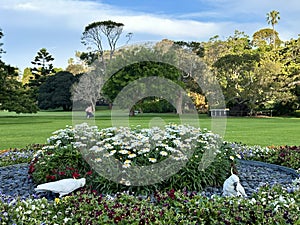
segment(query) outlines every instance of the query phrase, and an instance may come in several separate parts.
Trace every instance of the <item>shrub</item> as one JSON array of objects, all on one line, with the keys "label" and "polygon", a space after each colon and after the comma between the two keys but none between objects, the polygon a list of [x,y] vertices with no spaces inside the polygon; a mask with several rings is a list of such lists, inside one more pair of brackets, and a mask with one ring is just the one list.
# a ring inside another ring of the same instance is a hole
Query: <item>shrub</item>
[{"label": "shrub", "polygon": [[148,99],[150,98],[146,99],[142,102],[136,105],[135,108],[137,109],[141,109],[142,112],[147,113],[162,113],[175,112],[176,110],[173,105],[166,100],[164,99]]},{"label": "shrub", "polygon": [[54,181],[66,178],[74,178],[85,177],[91,175],[92,173],[89,166],[82,158],[81,154],[74,146],[69,144],[69,145],[54,148],[50,146],[44,147],[42,151],[38,153],[40,155],[34,158],[31,163],[29,167],[29,171],[34,181],[38,184],[47,182]]},{"label": "shrub", "polygon": [[291,115],[296,111],[298,103],[295,101],[279,101],[281,102],[276,102],[273,107],[273,114],[274,116]]}]

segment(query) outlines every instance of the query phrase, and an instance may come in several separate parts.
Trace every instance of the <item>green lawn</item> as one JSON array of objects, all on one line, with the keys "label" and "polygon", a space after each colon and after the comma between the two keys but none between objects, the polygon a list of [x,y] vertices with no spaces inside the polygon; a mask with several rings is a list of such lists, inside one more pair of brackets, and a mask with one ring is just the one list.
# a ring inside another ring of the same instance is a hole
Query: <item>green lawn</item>
[{"label": "green lawn", "polygon": [[[19,147],[24,147],[29,144],[36,143],[45,143],[47,138],[55,130],[63,128],[67,125],[72,125],[72,112],[39,112],[36,114],[17,114],[2,111],[0,114],[0,150],[10,148]],[[260,145],[264,146],[273,145],[300,145],[300,118],[285,118],[273,117],[271,118],[227,118],[227,123],[225,136],[225,140],[239,142],[250,145]],[[129,124],[134,126],[139,125],[146,127],[168,123],[172,122],[176,123],[180,123],[179,116],[172,114],[143,114],[130,118]],[[106,110],[100,110],[96,112],[96,125],[102,128],[112,126],[110,111]],[[204,115],[199,115],[200,128],[211,128],[211,118]],[[83,112],[82,118],[85,117]],[[84,119],[81,121],[88,121]]]}]

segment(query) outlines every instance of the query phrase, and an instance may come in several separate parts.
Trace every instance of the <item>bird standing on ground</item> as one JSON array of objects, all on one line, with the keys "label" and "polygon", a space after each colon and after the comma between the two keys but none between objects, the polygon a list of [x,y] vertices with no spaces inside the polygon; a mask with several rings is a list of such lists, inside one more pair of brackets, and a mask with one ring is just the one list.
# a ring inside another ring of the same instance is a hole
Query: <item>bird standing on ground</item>
[{"label": "bird standing on ground", "polygon": [[240,183],[239,177],[233,173],[232,168],[231,169],[231,176],[225,180],[224,184],[223,185],[223,196],[238,196],[247,197],[247,196],[243,187]]}]

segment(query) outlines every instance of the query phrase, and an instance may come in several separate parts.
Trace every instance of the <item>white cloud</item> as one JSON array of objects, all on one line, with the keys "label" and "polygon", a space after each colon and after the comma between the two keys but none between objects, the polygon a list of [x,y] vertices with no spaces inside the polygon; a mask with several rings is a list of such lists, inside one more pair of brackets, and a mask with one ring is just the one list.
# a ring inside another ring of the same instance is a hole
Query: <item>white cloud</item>
[{"label": "white cloud", "polygon": [[21,10],[36,11],[40,9],[33,4],[29,2],[25,2],[27,3],[20,3],[15,5],[15,9],[17,10]]},{"label": "white cloud", "polygon": [[16,23],[14,25],[16,26],[22,22],[22,26],[40,26],[45,25],[52,29],[63,26],[67,29],[83,30],[84,26],[91,22],[111,19],[125,24],[125,28],[128,32],[141,33],[162,37],[196,39],[200,37],[204,38],[213,35],[219,31],[219,27],[217,24],[209,22],[202,22],[185,19],[175,19],[171,17],[173,16],[149,14],[146,15],[139,12],[124,10],[104,4],[88,1],[81,1],[59,0],[46,1],[34,0],[21,2],[16,0],[9,0],[2,7],[13,10],[10,15],[13,17],[17,16],[15,11],[23,10],[23,14],[27,10],[27,15],[22,14],[19,18],[14,19]]},{"label": "white cloud", "polygon": [[[244,27],[246,31],[254,25],[261,25],[257,29],[268,26],[266,22],[266,13],[274,9],[280,11],[282,17],[279,25],[287,25],[286,30],[282,27],[283,32],[288,33],[294,33],[287,30],[295,27],[295,22],[298,26],[299,18],[298,10],[300,7],[300,1],[296,0],[289,0],[289,4],[281,1],[263,0],[254,0],[250,1],[242,0],[214,0],[207,2],[199,0],[199,4],[207,4],[211,7],[205,11],[183,14],[176,17],[173,15],[145,14],[140,12],[126,10],[98,2],[93,1],[65,0],[53,0],[49,1],[43,0],[5,0],[0,7],[9,10],[13,10],[10,13],[14,21],[17,21],[18,12],[23,11],[18,22],[22,22],[22,26],[32,26],[31,22],[34,20],[36,25],[44,24],[48,21],[47,26],[63,26],[67,29],[83,30],[84,26],[91,22],[111,19],[125,24],[125,29],[131,32],[142,33],[163,37],[194,38],[205,38],[220,32],[226,31],[224,24],[240,27]],[[294,21],[286,22],[287,17],[292,17]],[[50,23],[52,18],[55,24]],[[61,23],[56,23],[58,19]],[[23,15],[27,12],[26,16]]]},{"label": "white cloud", "polygon": [[192,39],[197,39],[209,36],[218,32],[219,28],[217,24],[207,22],[207,23],[190,20],[183,20],[173,19],[165,17],[158,17],[154,15],[139,15],[141,16],[136,16],[116,17],[120,20],[123,20],[126,25],[126,30],[130,31],[134,33],[144,33],[152,35],[156,35],[163,38],[172,38],[179,39],[177,38],[185,39],[183,38]]}]

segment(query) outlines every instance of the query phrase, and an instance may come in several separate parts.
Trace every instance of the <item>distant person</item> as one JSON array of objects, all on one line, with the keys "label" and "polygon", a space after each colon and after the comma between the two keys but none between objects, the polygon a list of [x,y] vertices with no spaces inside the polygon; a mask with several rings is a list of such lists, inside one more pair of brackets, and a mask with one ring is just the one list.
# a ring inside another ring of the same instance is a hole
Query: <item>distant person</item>
[{"label": "distant person", "polygon": [[87,119],[88,118],[94,117],[93,110],[92,106],[91,105],[89,106],[85,109]]}]

